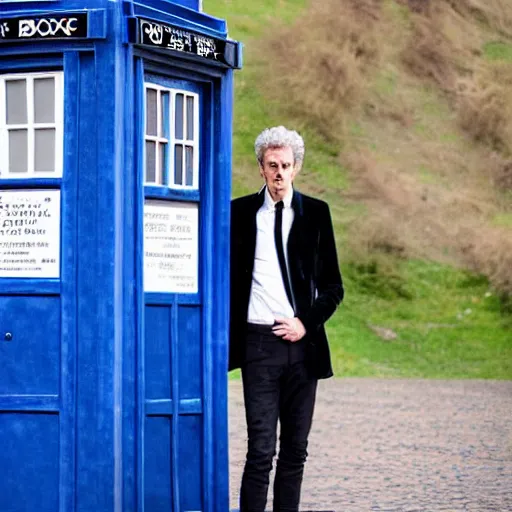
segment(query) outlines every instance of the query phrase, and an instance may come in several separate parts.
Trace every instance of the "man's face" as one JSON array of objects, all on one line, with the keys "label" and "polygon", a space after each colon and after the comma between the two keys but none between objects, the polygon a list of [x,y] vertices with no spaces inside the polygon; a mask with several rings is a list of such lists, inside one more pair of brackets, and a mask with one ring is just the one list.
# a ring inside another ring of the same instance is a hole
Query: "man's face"
[{"label": "man's face", "polygon": [[263,164],[260,164],[260,174],[264,179],[270,194],[274,201],[278,201],[283,199],[292,186],[293,181],[298,171],[294,163],[293,153],[291,148],[287,146],[279,148],[270,148],[266,150],[263,160]]}]

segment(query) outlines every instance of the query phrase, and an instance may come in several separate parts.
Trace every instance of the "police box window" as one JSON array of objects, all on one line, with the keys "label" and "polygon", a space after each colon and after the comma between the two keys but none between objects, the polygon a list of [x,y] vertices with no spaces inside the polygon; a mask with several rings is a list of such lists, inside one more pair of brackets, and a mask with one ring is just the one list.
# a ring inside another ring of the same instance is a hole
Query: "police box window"
[{"label": "police box window", "polygon": [[13,74],[0,75],[0,178],[17,178],[62,177],[63,122],[63,72],[45,73]]},{"label": "police box window", "polygon": [[199,112],[199,99],[198,94],[183,90],[167,88],[151,83],[145,83],[145,110],[146,114],[145,131],[145,184],[150,185],[157,185],[175,188],[198,188],[199,150],[199,130],[198,126]]}]

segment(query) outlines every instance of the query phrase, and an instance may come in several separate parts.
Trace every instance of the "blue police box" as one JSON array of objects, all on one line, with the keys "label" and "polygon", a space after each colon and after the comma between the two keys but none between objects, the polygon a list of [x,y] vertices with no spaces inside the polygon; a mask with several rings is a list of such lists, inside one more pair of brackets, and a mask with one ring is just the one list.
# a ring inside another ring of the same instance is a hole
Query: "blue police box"
[{"label": "blue police box", "polygon": [[241,67],[241,45],[227,37],[226,22],[203,14],[198,0],[48,0],[26,1],[0,0],[0,469],[0,512],[94,512],[225,511],[229,509],[227,418],[228,256],[233,70]]}]

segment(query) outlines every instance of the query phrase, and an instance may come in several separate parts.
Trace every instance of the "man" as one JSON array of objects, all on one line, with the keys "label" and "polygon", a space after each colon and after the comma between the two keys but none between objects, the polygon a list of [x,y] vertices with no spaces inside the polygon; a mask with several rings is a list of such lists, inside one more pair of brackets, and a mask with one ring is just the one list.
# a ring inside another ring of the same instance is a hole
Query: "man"
[{"label": "man", "polygon": [[280,445],[274,484],[274,512],[298,511],[304,465],[307,455],[307,441],[311,425],[318,379],[333,376],[324,324],[342,300],[344,292],[337,257],[330,212],[327,203],[299,193],[293,187],[293,182],[302,165],[304,154],[304,143],[299,134],[281,126],[265,130],[256,138],[255,149],[261,175],[266,183],[259,193],[233,200],[231,211],[231,288],[230,369],[241,367],[248,434],[248,452],[241,486],[240,503],[241,512],[264,512],[266,504],[270,470],[275,453],[277,421],[280,420]]}]

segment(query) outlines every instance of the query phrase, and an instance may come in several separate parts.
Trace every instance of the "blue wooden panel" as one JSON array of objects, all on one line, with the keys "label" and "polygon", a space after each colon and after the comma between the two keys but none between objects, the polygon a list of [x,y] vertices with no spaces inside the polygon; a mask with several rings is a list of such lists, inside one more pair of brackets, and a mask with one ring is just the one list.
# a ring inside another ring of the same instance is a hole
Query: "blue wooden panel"
[{"label": "blue wooden panel", "polygon": [[[0,394],[6,395],[21,394],[59,394],[60,358],[60,297],[17,296],[13,297],[3,296],[0,300],[0,323],[2,331],[0,335],[0,359],[2,367],[0,374]],[[5,341],[5,333],[10,333],[12,337],[11,341]],[[37,330],[33,322],[38,318]]]},{"label": "blue wooden panel", "polygon": [[167,187],[159,186],[144,186],[145,197],[148,198],[161,199],[178,200],[195,201],[199,201],[200,195],[199,190],[176,189],[172,189]]},{"label": "blue wooden panel", "polygon": [[[77,384],[76,379],[77,341],[78,337],[77,326],[77,261],[76,238],[78,191],[78,164],[76,156],[80,114],[76,104],[79,88],[79,52],[69,52],[64,55],[64,97],[67,104],[65,105],[63,162],[64,170],[61,187],[62,220],[61,257],[62,344],[61,349],[62,370],[61,381],[61,402],[60,425],[61,436],[60,455],[60,512],[75,512],[75,482],[76,460],[75,454],[76,436],[76,400]],[[68,103],[74,106],[69,109]]]},{"label": "blue wooden panel", "polygon": [[178,477],[180,489],[180,511],[198,511],[203,510],[202,484],[203,466],[202,462],[203,456],[203,444],[202,439],[203,435],[203,425],[201,416],[182,416],[179,420],[179,470]]},{"label": "blue wooden panel", "polygon": [[202,356],[201,327],[201,310],[199,306],[179,306],[178,313],[178,330],[177,351],[179,359],[179,369],[178,369],[180,381],[179,388],[180,399],[195,398],[202,396],[203,371]]},{"label": "blue wooden panel", "polygon": [[173,493],[172,480],[172,448],[171,437],[172,429],[171,418],[165,417],[147,417],[145,424],[144,455],[144,503],[146,512],[170,512],[173,510],[172,498]]},{"label": "blue wooden panel", "polygon": [[[116,225],[115,215],[111,211],[101,208],[104,201],[110,201],[110,205],[114,204],[111,180],[112,166],[112,156],[106,159],[105,154],[111,150],[110,141],[103,138],[103,129],[112,128],[111,110],[102,102],[103,81],[97,79],[104,71],[97,68],[98,61],[106,62],[108,56],[93,54],[80,54],[79,75],[80,87],[74,102],[68,108],[78,108],[80,118],[76,156],[78,163],[77,173],[79,178],[78,189],[76,238],[77,270],[76,274],[78,351],[76,363],[77,381],[76,406],[76,467],[75,508],[77,512],[110,511],[114,500],[114,461],[114,430],[113,363],[113,352],[114,340],[113,331],[114,305],[113,269],[119,264],[112,251],[113,241],[112,233]],[[108,81],[111,91],[114,86],[113,75]]]},{"label": "blue wooden panel", "polygon": [[169,416],[173,415],[174,411],[174,402],[170,399],[150,399],[144,401],[145,412],[147,416]]},{"label": "blue wooden panel", "polygon": [[58,413],[60,409],[60,400],[58,395],[28,395],[0,395],[0,412],[9,411],[7,412],[21,411]]},{"label": "blue wooden panel", "polygon": [[212,262],[212,276],[210,295],[205,300],[205,317],[212,320],[205,322],[205,336],[209,343],[205,349],[206,373],[210,378],[211,387],[209,392],[210,398],[205,414],[205,452],[208,456],[206,475],[209,494],[212,494],[211,510],[229,510],[229,502],[227,378],[229,315],[229,237],[230,211],[231,181],[224,173],[224,169],[232,169],[232,138],[224,135],[231,132],[232,118],[233,71],[228,70],[216,90],[211,103],[216,112],[211,117],[216,124],[213,134],[212,147],[210,155],[213,160],[212,187],[213,208],[212,219],[214,219],[212,244],[215,248],[216,256]]},{"label": "blue wooden panel", "polygon": [[192,293],[188,294],[184,293],[174,294],[168,293],[152,292],[148,292],[144,294],[146,303],[156,305],[171,305],[175,303],[181,304],[200,305],[201,303],[201,294],[199,289],[199,293]]},{"label": "blue wooden panel", "polygon": [[171,308],[164,306],[146,306],[145,329],[145,371],[146,379],[145,383],[146,393],[146,398],[151,399],[155,399],[172,398],[171,387],[171,339],[170,316]]},{"label": "blue wooden panel", "polygon": [[[61,178],[8,178],[0,178],[0,189],[13,189],[22,188],[20,189],[31,188],[43,189],[47,188],[51,189],[60,187],[61,182]],[[39,64],[39,69],[41,66]]]},{"label": "blue wooden panel", "polygon": [[54,512],[58,511],[59,489],[59,415],[54,415],[19,413],[0,413],[0,438],[2,442],[0,452],[0,466],[1,470],[0,487],[0,511],[5,512]]},{"label": "blue wooden panel", "polygon": [[58,295],[61,290],[61,283],[59,279],[43,279],[39,278],[35,279],[27,278],[0,278],[0,294],[5,295]]}]

